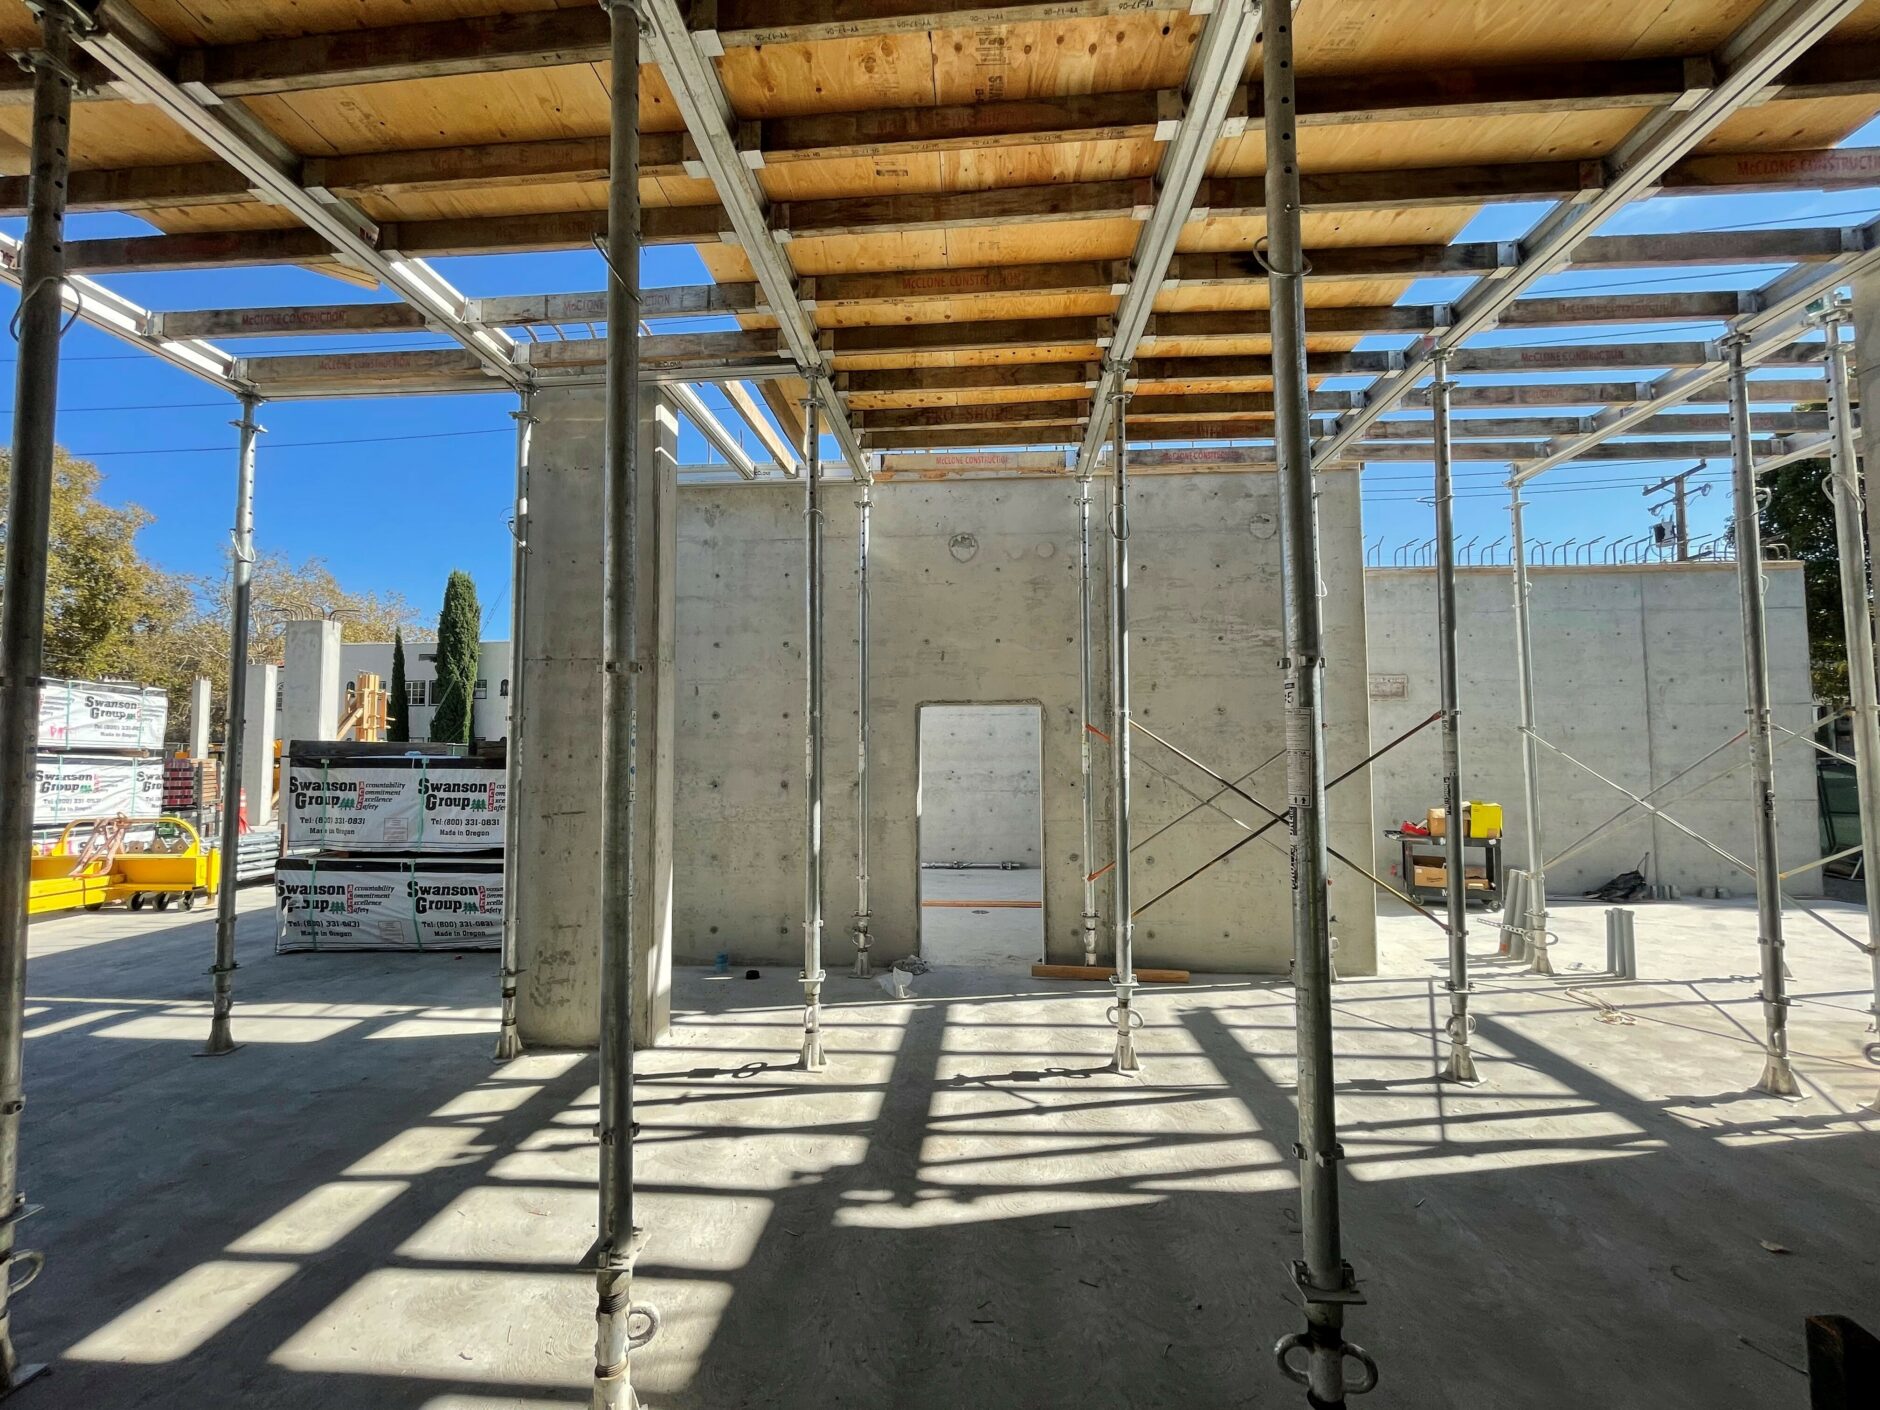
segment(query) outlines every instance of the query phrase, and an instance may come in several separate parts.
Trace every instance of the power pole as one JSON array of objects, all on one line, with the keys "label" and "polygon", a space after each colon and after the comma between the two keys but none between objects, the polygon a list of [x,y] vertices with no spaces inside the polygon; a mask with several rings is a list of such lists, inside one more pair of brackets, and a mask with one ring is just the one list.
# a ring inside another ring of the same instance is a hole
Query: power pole
[{"label": "power pole", "polygon": [[[1678,562],[1689,561],[1688,496],[1687,481],[1689,477],[1707,468],[1707,461],[1702,461],[1696,466],[1662,480],[1656,484],[1646,487],[1641,493],[1647,497],[1670,487],[1673,494],[1672,502],[1674,513],[1675,557]],[[1648,507],[1654,512],[1664,505],[1660,504]]]}]

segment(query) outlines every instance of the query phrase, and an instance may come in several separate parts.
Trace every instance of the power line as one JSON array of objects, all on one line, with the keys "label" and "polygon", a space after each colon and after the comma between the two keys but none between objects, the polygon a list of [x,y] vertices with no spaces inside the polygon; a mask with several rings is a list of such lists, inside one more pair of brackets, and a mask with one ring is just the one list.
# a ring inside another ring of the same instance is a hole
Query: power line
[{"label": "power line", "polygon": [[[328,448],[494,435],[514,436],[513,428],[500,427],[484,429],[311,441],[258,441],[258,450],[262,452],[292,448]],[[117,450],[70,452],[76,459],[92,459],[114,456],[179,455],[212,453],[225,455],[236,448],[230,445],[158,448],[147,447]]]}]

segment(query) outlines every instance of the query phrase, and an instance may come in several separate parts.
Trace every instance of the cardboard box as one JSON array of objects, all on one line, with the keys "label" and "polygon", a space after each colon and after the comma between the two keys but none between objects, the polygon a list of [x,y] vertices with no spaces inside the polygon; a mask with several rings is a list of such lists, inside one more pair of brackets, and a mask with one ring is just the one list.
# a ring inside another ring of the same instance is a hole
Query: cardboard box
[{"label": "cardboard box", "polygon": [[[1413,869],[1413,884],[1420,888],[1447,889],[1447,867],[1443,864],[1414,864]],[[1490,888],[1485,868],[1478,866],[1466,866],[1464,872],[1465,890],[1485,891]]]}]

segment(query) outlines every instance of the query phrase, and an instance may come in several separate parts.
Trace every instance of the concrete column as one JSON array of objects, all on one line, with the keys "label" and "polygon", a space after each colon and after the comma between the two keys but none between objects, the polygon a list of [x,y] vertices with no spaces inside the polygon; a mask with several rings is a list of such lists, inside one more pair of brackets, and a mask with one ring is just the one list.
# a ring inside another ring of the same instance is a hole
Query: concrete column
[{"label": "concrete column", "polygon": [[273,826],[272,788],[276,731],[277,667],[271,663],[249,665],[248,672],[242,758],[240,762],[242,787],[246,790],[248,822],[251,830],[265,830]]},{"label": "concrete column", "polygon": [[285,629],[283,688],[280,716],[281,738],[285,747],[295,740],[330,740],[336,736],[343,703],[340,659],[342,626],[337,620],[289,621]]},{"label": "concrete column", "polygon": [[[510,817],[510,845],[519,849],[514,896],[520,981],[517,1024],[525,1046],[587,1047],[598,1043],[601,815],[597,784],[602,750],[603,400],[599,388],[567,388],[538,392],[532,407],[538,419],[530,449],[530,559],[523,600],[522,658],[512,668],[529,700],[529,728],[518,743],[521,782]],[[676,423],[650,388],[643,393],[643,424],[659,455],[643,453],[641,523],[644,582],[658,587],[641,595],[640,637],[646,669],[639,682],[638,871],[636,1039],[655,1042],[669,1024],[671,944],[673,678],[675,577]]]},{"label": "concrete column", "polygon": [[197,762],[209,757],[210,728],[212,705],[211,681],[206,677],[196,677],[192,684],[191,695],[189,757]]}]

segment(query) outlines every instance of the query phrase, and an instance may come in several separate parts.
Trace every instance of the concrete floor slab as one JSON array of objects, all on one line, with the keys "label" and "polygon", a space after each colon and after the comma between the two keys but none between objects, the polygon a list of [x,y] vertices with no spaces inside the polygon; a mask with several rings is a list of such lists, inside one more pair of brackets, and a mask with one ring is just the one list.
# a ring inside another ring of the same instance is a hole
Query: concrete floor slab
[{"label": "concrete floor slab", "polygon": [[[800,1008],[794,971],[676,975],[674,1042],[640,1056],[641,1216],[651,1234],[637,1289],[666,1319],[635,1375],[655,1410],[791,1407],[1287,1406],[1303,1398],[1272,1371],[1269,1346],[1301,1323],[1285,1268],[1297,1250],[1291,992],[1279,981],[1207,979],[1145,993],[1144,1078],[1110,1075],[1103,986],[1050,985],[1010,972],[948,966],[916,980],[913,1000],[831,978],[828,1074],[794,1071]],[[574,1266],[593,1236],[595,1095],[591,1055],[544,1053],[493,1066],[495,957],[440,954],[272,956],[266,894],[243,895],[235,1056],[199,1061],[213,923],[203,915],[101,914],[34,925],[24,1177],[29,1200],[46,1205],[21,1231],[49,1264],[14,1310],[22,1354],[55,1370],[19,1393],[19,1406],[475,1409],[585,1404],[592,1331],[592,1281]],[[1600,906],[1561,906],[1553,981],[1487,961],[1479,974],[1481,1088],[1439,1086],[1442,936],[1419,917],[1385,917],[1384,974],[1340,984],[1337,1002],[1348,1254],[1370,1299],[1350,1325],[1383,1367],[1378,1404],[1423,1407],[1803,1405],[1802,1317],[1834,1310],[1880,1322],[1880,1160],[1863,957],[1805,917],[1792,919],[1800,1103],[1747,1095],[1759,1067],[1753,909],[1744,901],[1638,907],[1640,981],[1605,978]],[[1854,907],[1826,904],[1831,920],[1858,929]]]}]

